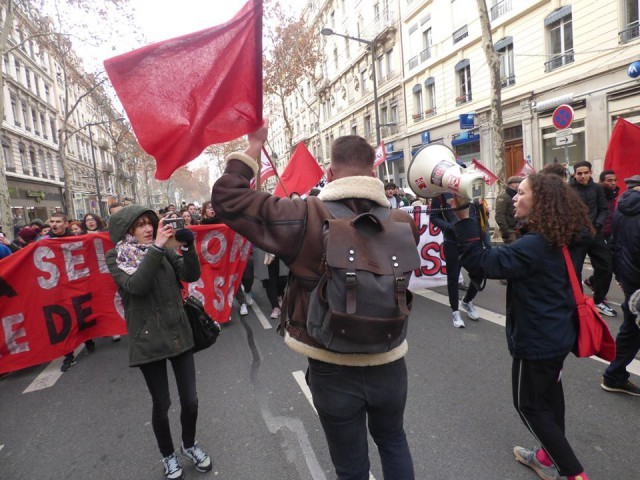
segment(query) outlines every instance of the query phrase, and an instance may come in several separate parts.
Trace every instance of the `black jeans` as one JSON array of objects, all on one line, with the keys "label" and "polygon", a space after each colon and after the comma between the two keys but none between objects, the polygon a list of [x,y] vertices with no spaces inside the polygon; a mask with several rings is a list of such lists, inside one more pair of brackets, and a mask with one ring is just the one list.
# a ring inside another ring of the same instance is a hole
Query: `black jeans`
[{"label": "black jeans", "polygon": [[525,425],[537,439],[558,469],[561,476],[577,475],[584,471],[565,436],[565,408],[563,390],[561,379],[563,363],[566,356],[542,360],[535,360],[513,359],[512,368],[512,379],[513,401],[516,409]]},{"label": "black jeans", "polygon": [[[586,255],[589,255],[594,273],[591,279],[594,294],[593,295],[594,303],[599,304],[605,299],[610,287],[612,276],[612,260],[610,248],[602,234],[598,233],[588,241],[581,251],[581,260],[580,265],[583,265]],[[581,272],[577,271],[579,278],[581,278]]]},{"label": "black jeans", "polygon": [[640,329],[636,323],[636,316],[630,312],[628,303],[630,295],[625,294],[624,304],[622,304],[623,316],[623,321],[616,339],[616,357],[605,371],[604,376],[608,383],[614,386],[623,386],[628,380],[630,375],[627,371],[626,368],[634,359],[640,348]]},{"label": "black jeans", "polygon": [[[168,414],[171,403],[166,364],[166,360],[161,360],[146,364],[140,366],[152,398],[153,405],[152,412],[152,425],[161,454],[166,457],[175,451],[172,439]],[[192,351],[187,351],[175,357],[169,358],[173,369],[179,394],[181,409],[180,418],[182,429],[182,442],[186,449],[194,446],[198,411],[198,401],[196,388],[195,365]]]},{"label": "black jeans", "polygon": [[378,448],[385,480],[414,480],[414,472],[412,460],[403,426],[407,392],[407,372],[404,358],[382,366],[364,367],[352,367],[337,365],[309,359],[308,382],[316,409],[326,436],[332,461],[339,480],[368,480],[370,465],[368,450],[367,427]]},{"label": "black jeans", "polygon": [[279,307],[278,298],[279,296],[283,296],[286,288],[288,276],[280,276],[280,261],[277,256],[268,266],[268,272],[269,278],[262,281],[263,287],[265,289],[272,309],[278,307]]},{"label": "black jeans", "polygon": [[[461,266],[459,258],[459,252],[457,244],[453,242],[444,240],[443,246],[446,263],[447,273],[447,288],[450,305],[453,312],[459,310],[459,277],[461,270]],[[473,281],[469,285],[463,300],[465,303],[473,300],[477,294],[478,290],[475,286],[483,280],[480,278],[470,277]]]}]

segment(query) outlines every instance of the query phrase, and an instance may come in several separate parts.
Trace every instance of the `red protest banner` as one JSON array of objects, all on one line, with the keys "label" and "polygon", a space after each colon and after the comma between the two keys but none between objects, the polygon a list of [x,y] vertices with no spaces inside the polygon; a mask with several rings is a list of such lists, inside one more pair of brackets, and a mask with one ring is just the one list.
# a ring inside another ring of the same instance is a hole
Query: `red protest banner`
[{"label": "red protest banner", "polygon": [[[47,240],[36,242],[0,261],[0,374],[47,362],[65,355],[83,342],[92,338],[127,333],[122,303],[105,261],[106,252],[114,247],[106,233]],[[233,298],[249,255],[250,243],[224,225],[191,226],[196,238],[196,246],[202,269],[201,278],[196,282],[186,285],[190,294],[199,298],[210,315],[219,322],[226,322],[230,317]]]}]

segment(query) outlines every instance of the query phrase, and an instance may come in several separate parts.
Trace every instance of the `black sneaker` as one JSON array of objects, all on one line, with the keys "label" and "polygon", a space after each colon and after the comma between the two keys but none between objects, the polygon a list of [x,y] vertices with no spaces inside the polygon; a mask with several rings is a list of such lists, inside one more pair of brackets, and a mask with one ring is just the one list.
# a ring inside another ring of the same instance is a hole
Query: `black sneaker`
[{"label": "black sneaker", "polygon": [[592,283],[592,277],[588,277],[582,282],[584,286],[588,288],[592,291],[594,291]]},{"label": "black sneaker", "polygon": [[61,371],[64,372],[68,371],[70,368],[76,364],[76,361],[74,355],[68,355],[70,356],[65,356],[61,367]]},{"label": "black sneaker", "polygon": [[459,290],[466,291],[468,290],[468,285],[463,281],[461,282],[459,282],[458,286]]},{"label": "black sneaker", "polygon": [[85,342],[85,346],[87,349],[87,350],[89,353],[94,352],[96,347],[95,344],[94,340],[89,340]]},{"label": "black sneaker", "polygon": [[620,385],[614,385],[610,383],[607,379],[603,377],[602,379],[601,386],[605,391],[617,393],[625,393],[629,395],[636,396],[640,396],[640,388],[632,382],[628,380],[624,384]]}]

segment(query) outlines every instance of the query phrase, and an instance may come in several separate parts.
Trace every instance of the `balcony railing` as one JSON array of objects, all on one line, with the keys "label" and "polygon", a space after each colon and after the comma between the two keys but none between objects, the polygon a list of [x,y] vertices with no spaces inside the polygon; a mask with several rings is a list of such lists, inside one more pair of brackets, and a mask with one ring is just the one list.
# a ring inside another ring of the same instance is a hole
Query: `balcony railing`
[{"label": "balcony railing", "polygon": [[491,19],[492,21],[505,14],[512,10],[512,0],[502,0],[495,5],[491,7]]},{"label": "balcony railing", "polygon": [[468,29],[467,25],[464,25],[464,26],[455,31],[452,35],[453,40],[453,44],[460,42],[460,41],[468,36]]},{"label": "balcony railing", "polygon": [[437,114],[437,110],[436,107],[435,107],[425,110],[424,114],[425,118],[431,117],[436,115]]},{"label": "balcony railing", "polygon": [[427,60],[431,57],[431,48],[429,47],[425,48],[420,54],[420,61],[423,62]]},{"label": "balcony railing", "polygon": [[417,122],[418,122],[424,119],[424,114],[422,113],[416,113],[412,115],[412,116],[414,123]]},{"label": "balcony railing", "polygon": [[574,62],[574,55],[573,50],[568,50],[566,53],[557,55],[550,60],[545,63],[545,72],[549,72],[554,70],[563,66]]},{"label": "balcony railing", "polygon": [[409,69],[412,69],[418,66],[419,62],[419,56],[417,55],[409,59],[408,63]]},{"label": "balcony railing", "polygon": [[104,162],[102,164],[102,171],[108,173],[113,173],[114,171],[114,167],[110,163]]},{"label": "balcony railing", "polygon": [[637,21],[632,23],[625,29],[619,32],[619,43],[623,44],[628,42],[640,36],[639,27],[639,22]]},{"label": "balcony railing", "polygon": [[470,93],[465,95],[464,94],[459,96],[455,99],[456,103],[456,106],[462,105],[462,104],[470,102],[472,100],[472,96]]},{"label": "balcony railing", "polygon": [[501,80],[503,88],[515,85],[515,75],[510,75],[510,76],[502,78]]}]

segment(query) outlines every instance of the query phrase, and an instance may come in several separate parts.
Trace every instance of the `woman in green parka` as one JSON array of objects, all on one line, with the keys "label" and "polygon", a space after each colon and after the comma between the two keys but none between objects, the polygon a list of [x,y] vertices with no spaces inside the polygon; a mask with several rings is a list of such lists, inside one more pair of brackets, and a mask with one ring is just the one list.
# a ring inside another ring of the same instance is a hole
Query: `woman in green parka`
[{"label": "woman in green parka", "polygon": [[[166,363],[169,359],[174,372],[181,403],[182,454],[192,461],[199,472],[206,472],[212,469],[211,459],[195,442],[198,403],[193,352],[193,335],[184,308],[178,278],[187,282],[194,282],[200,278],[200,264],[195,250],[193,233],[187,229],[175,230],[158,217],[154,211],[140,205],[131,205],[115,213],[109,220],[109,235],[116,247],[107,253],[107,265],[116,283],[123,302],[129,337],[129,365],[141,369],[152,398],[152,425],[163,460],[166,478],[173,480],[184,478],[172,441],[168,413],[171,404]],[[173,237],[184,245],[180,247],[182,255],[167,247],[167,242]]]}]

